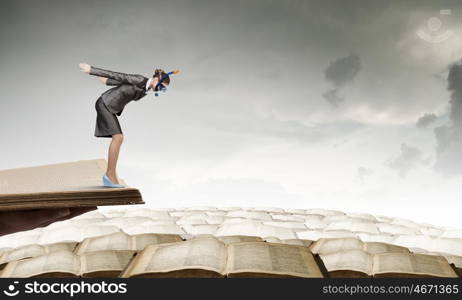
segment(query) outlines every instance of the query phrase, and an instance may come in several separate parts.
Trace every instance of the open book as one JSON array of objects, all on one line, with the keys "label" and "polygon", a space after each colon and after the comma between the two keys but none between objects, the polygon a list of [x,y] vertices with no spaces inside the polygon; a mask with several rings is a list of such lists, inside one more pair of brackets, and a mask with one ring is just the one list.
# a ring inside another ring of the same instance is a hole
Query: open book
[{"label": "open book", "polygon": [[320,254],[324,254],[333,253],[341,251],[357,249],[358,250],[362,250],[372,254],[387,253],[393,252],[402,253],[409,253],[408,249],[404,247],[383,243],[377,242],[363,242],[359,239],[355,238],[322,238],[310,245],[310,250],[314,253]]},{"label": "open book", "polygon": [[353,249],[321,255],[320,256],[328,272],[331,277],[426,277],[458,277],[457,275],[444,257],[440,256],[410,253],[389,253],[371,254],[363,250],[357,249]]},{"label": "open book", "polygon": [[116,232],[111,234],[107,235],[84,239],[78,246],[75,251],[76,254],[82,254],[88,252],[106,250],[143,250],[146,246],[155,244],[179,242],[183,240],[179,235],[169,234],[140,234],[131,236],[123,232]]},{"label": "open book", "polygon": [[135,257],[120,277],[132,277],[253,277],[323,277],[311,253],[307,247],[261,242],[248,242],[227,244],[213,237],[206,237],[189,240],[184,242],[149,246]]},{"label": "open book", "polygon": [[[65,207],[89,207],[106,205],[144,204],[139,190],[130,187],[120,188],[107,188],[102,185],[102,178],[107,165],[105,159],[82,160],[81,161],[7,170],[0,170],[0,210],[20,210]],[[121,180],[122,185],[127,185]]]},{"label": "open book", "polygon": [[73,242],[67,243],[59,243],[47,245],[37,245],[39,244],[28,245],[20,247],[6,251],[0,255],[0,265],[13,261],[22,259],[27,258],[35,257],[51,253],[62,250],[73,251],[77,243]]},{"label": "open book", "polygon": [[117,277],[120,273],[128,264],[134,255],[136,251],[98,251],[77,255],[69,251],[63,250],[32,258],[10,262],[6,266],[0,273],[0,278],[15,277],[19,278],[30,277],[45,277],[49,278],[58,277]]}]

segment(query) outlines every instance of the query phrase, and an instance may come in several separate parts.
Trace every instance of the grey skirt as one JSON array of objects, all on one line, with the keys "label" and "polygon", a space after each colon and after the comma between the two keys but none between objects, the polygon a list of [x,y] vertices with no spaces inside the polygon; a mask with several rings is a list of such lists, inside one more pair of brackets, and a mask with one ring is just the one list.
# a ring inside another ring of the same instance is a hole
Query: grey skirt
[{"label": "grey skirt", "polygon": [[115,134],[122,134],[122,132],[117,116],[109,111],[103,101],[101,97],[95,102],[95,108],[97,112],[96,124],[95,131],[95,137],[99,137],[110,138]]}]

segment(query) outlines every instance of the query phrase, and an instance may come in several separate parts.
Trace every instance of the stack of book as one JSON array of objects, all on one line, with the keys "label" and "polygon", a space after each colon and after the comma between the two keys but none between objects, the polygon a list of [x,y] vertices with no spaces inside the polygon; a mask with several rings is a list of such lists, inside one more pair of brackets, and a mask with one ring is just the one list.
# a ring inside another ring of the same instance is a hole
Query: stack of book
[{"label": "stack of book", "polygon": [[290,277],[309,278],[332,277],[458,277],[459,269],[445,257],[438,255],[411,253],[408,248],[375,242],[371,243],[349,238],[323,239],[313,242],[294,243],[290,240],[283,243],[266,241],[260,237],[240,236],[199,236],[185,240],[181,235],[171,234],[155,234],[151,233],[131,235],[121,232],[113,233],[87,238],[80,242],[63,242],[46,245],[31,245],[0,251],[0,278],[26,277],[176,277]]}]

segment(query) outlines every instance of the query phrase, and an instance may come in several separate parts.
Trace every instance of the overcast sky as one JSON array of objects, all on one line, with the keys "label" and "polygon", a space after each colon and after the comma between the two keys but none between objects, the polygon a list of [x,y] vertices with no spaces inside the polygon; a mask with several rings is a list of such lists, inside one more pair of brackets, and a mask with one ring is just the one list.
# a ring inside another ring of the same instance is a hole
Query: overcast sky
[{"label": "overcast sky", "polygon": [[78,62],[116,71],[150,76],[155,68],[179,69],[183,72],[173,78],[168,92],[157,98],[152,94],[127,106],[120,119],[125,138],[119,161],[119,176],[132,186],[140,188],[149,207],[171,207],[201,205],[222,206],[261,206],[327,208],[408,218],[421,222],[462,227],[460,219],[462,179],[462,35],[462,1],[342,1],[272,0],[240,1],[209,0],[181,1],[26,1],[2,1],[0,13],[0,86],[3,94],[0,101],[1,169],[105,157],[109,140],[94,138],[96,112],[93,104],[106,87],[93,77],[79,71]]}]

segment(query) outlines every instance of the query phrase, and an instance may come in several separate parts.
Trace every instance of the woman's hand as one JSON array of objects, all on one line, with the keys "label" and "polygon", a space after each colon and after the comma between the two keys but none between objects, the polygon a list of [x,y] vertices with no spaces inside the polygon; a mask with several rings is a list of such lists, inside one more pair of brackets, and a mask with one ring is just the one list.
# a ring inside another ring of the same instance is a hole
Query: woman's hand
[{"label": "woman's hand", "polygon": [[85,73],[90,73],[91,66],[89,64],[85,63],[80,63],[79,66],[81,71]]},{"label": "woman's hand", "polygon": [[104,84],[106,84],[108,79],[104,77],[97,77],[98,80]]}]

